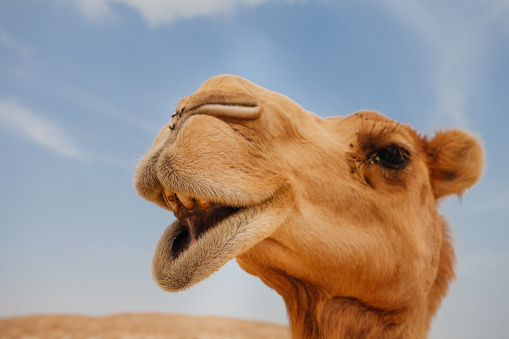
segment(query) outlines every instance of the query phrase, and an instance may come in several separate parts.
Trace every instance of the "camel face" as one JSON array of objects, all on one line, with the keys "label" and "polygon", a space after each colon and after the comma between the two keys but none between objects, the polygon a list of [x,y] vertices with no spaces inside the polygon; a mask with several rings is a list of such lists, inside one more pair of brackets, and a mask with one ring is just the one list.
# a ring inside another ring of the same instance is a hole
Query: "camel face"
[{"label": "camel face", "polygon": [[[157,246],[153,264],[154,278],[162,288],[171,291],[183,290],[206,278],[234,257],[243,269],[259,277],[283,296],[291,313],[299,308],[295,290],[313,290],[306,297],[317,300],[345,300],[359,308],[385,310],[397,315],[388,320],[392,325],[429,318],[435,311],[453,275],[454,254],[449,243],[446,226],[437,210],[437,200],[449,194],[461,194],[478,180],[482,166],[482,150],[473,136],[461,131],[440,132],[432,139],[423,138],[408,126],[400,124],[374,112],[359,112],[349,116],[322,119],[306,111],[285,96],[267,90],[235,76],[218,76],[207,81],[192,95],[181,100],[172,119],[163,128],[141,163],[135,177],[135,186],[141,196],[174,213],[177,220],[167,228]],[[425,314],[419,315],[417,309],[425,309]]]}]

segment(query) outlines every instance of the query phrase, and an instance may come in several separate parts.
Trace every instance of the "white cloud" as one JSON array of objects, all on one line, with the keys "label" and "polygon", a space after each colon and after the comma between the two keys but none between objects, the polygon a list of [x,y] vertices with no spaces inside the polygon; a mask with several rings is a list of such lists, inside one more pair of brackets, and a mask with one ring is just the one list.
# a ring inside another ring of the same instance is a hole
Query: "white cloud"
[{"label": "white cloud", "polygon": [[75,0],[78,6],[90,20],[98,22],[104,21],[108,17],[112,15],[112,12],[110,8],[107,0]]},{"label": "white cloud", "polygon": [[0,30],[0,45],[1,45],[10,50],[20,55],[24,58],[29,58],[32,54],[32,53],[31,49],[7,32],[1,29]]},{"label": "white cloud", "polygon": [[[79,8],[86,14],[88,18],[95,21],[100,21],[114,13],[111,4],[122,4],[138,11],[141,15],[152,28],[163,24],[170,24],[181,18],[187,19],[198,16],[203,16],[230,13],[240,7],[252,7],[270,1],[278,1],[276,0],[75,0]],[[284,0],[290,2],[295,0]]]},{"label": "white cloud", "polygon": [[414,0],[387,0],[385,4],[405,26],[414,31],[424,41],[434,57],[435,62],[433,75],[436,92],[436,100],[433,115],[437,117],[446,115],[452,124],[463,127],[469,127],[466,115],[471,97],[475,92],[478,81],[483,69],[485,53],[489,46],[489,25],[493,23],[493,19],[501,18],[501,12],[509,13],[508,1],[492,0],[481,3],[476,1],[440,1],[433,2]]},{"label": "white cloud", "polygon": [[74,158],[81,160],[86,160],[87,156],[77,148],[74,142],[61,127],[57,124],[43,117],[29,109],[24,107],[18,103],[13,101],[0,100],[0,122],[21,133],[36,143],[61,155]]}]

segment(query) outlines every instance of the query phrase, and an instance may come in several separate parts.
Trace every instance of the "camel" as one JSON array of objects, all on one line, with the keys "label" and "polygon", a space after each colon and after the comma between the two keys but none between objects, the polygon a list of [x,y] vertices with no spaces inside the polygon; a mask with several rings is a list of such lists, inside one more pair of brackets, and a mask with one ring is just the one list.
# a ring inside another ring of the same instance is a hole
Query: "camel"
[{"label": "camel", "polygon": [[281,295],[286,303],[292,338],[426,338],[430,323],[454,276],[455,257],[448,225],[438,211],[438,203],[447,195],[461,195],[480,179],[484,160],[482,147],[474,136],[462,130],[438,131],[432,139],[419,134],[409,126],[399,123],[373,111],[360,111],[345,117],[322,118],[305,110],[289,98],[232,75],[221,75],[208,80],[193,94],[180,100],[169,123],[165,125],[140,163],[134,178],[136,190],[142,197],[174,213],[176,220],[166,229],[157,245],[153,259],[153,277],[160,287],[171,292],[181,291],[206,278],[234,257],[242,269],[258,277]]}]

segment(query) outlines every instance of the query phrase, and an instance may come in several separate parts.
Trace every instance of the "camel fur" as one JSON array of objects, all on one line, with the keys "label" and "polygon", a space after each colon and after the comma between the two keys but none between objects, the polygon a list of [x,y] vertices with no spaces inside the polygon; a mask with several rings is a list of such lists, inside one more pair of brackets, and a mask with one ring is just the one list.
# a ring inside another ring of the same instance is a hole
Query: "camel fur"
[{"label": "camel fur", "polygon": [[258,277],[282,296],[286,304],[293,338],[426,338],[430,323],[453,279],[455,258],[448,225],[438,211],[439,201],[449,195],[461,195],[481,177],[483,163],[483,148],[474,136],[462,130],[440,131],[430,138],[421,135],[411,128],[372,111],[361,111],[345,117],[321,118],[305,110],[288,98],[233,75],[223,75],[209,79],[193,94],[181,100],[170,122],[162,128],[152,147],[141,161],[135,177],[135,187],[142,197],[174,213],[178,219],[167,228],[157,246],[153,261],[153,276],[163,289],[173,292],[183,290],[206,278],[234,257],[245,271]]}]

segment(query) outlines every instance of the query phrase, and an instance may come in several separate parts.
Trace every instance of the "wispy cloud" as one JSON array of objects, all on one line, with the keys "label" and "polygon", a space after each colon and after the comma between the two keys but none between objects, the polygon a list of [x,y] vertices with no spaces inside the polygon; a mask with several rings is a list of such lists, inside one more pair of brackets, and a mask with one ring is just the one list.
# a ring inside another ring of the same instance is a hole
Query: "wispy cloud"
[{"label": "wispy cloud", "polygon": [[[175,0],[75,0],[77,5],[87,16],[90,20],[99,21],[105,19],[113,14],[112,4],[122,4],[138,11],[141,15],[152,28],[160,25],[173,23],[180,18],[187,19],[199,16],[205,16],[230,13],[241,7],[253,7],[260,4],[276,0]],[[286,0],[284,1],[291,2],[296,0]]]},{"label": "wispy cloud", "polygon": [[417,33],[418,37],[424,41],[435,60],[433,76],[436,93],[436,99],[433,113],[435,117],[446,116],[451,123],[463,127],[469,127],[466,115],[471,97],[475,93],[484,65],[485,52],[489,47],[489,25],[493,23],[493,18],[500,18],[500,11],[509,14],[508,1],[489,0],[482,3],[474,1],[457,1],[431,2],[415,0],[386,0],[385,4],[405,26]]},{"label": "wispy cloud", "polygon": [[21,133],[31,140],[44,147],[52,151],[61,155],[85,161],[88,158],[82,151],[78,149],[71,137],[56,123],[51,121],[37,113],[25,107],[18,102],[0,99],[0,122]]},{"label": "wispy cloud", "polygon": [[32,54],[32,50],[27,46],[12,35],[5,31],[0,28],[0,45],[9,50],[10,50],[24,58],[29,58]]},{"label": "wispy cloud", "polygon": [[112,15],[112,11],[109,5],[109,0],[75,0],[76,4],[77,4],[79,9],[84,13],[89,20],[96,22],[101,22]]}]

